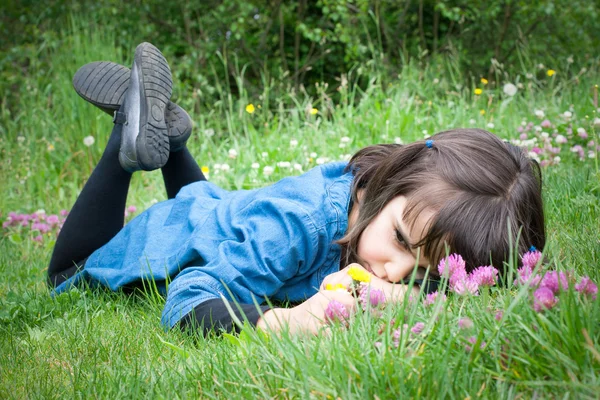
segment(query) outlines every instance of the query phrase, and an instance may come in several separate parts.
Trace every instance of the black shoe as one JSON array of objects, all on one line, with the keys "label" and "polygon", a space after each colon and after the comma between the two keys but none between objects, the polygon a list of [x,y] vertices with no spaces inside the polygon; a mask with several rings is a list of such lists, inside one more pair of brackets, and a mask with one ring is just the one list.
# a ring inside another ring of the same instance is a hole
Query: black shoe
[{"label": "black shoe", "polygon": [[[73,79],[73,85],[76,93],[84,99],[112,116],[119,109],[123,102],[125,94],[129,85],[130,69],[115,62],[101,61],[87,64],[78,69]],[[183,148],[191,134],[193,124],[191,119],[185,110],[169,100],[165,115],[168,131],[170,151],[177,151]]]}]

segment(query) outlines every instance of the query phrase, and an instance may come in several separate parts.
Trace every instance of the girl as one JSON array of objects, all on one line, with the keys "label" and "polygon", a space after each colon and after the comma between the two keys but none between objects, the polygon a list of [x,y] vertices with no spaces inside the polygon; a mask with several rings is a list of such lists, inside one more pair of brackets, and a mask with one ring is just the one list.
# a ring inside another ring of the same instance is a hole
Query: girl
[{"label": "girl", "polygon": [[[385,291],[388,301],[401,301],[407,288],[403,283],[416,269],[418,283],[425,285],[425,291],[435,291],[435,284],[422,281],[425,269],[438,263],[448,249],[464,256],[468,270],[491,263],[502,272],[511,248],[511,240],[518,237],[518,251],[524,254],[531,245],[543,250],[545,239],[540,167],[528,158],[525,152],[480,129],[457,129],[439,133],[427,140],[405,145],[374,145],[361,150],[347,163],[333,163],[319,166],[302,175],[283,179],[273,185],[254,190],[226,191],[208,182],[185,146],[192,124],[185,111],[170,102],[172,75],[162,53],[146,42],[137,47],[132,71],[113,63],[94,63],[81,68],[73,81],[78,94],[106,111],[114,110],[115,124],[104,153],[77,200],[58,237],[48,271],[50,283],[58,293],[83,282],[118,290],[153,281],[166,298],[161,322],[169,328],[177,326],[211,331],[215,328],[235,328],[223,299],[239,303],[234,312],[261,328],[317,332],[325,322],[324,311],[330,300],[337,300],[352,310],[356,302],[348,292],[323,290],[326,284],[348,280],[345,267],[356,261],[371,275],[371,285]],[[123,227],[123,216],[131,174],[138,169],[150,170],[161,168],[169,200],[154,205]],[[299,304],[290,308],[257,307],[267,299]]]}]

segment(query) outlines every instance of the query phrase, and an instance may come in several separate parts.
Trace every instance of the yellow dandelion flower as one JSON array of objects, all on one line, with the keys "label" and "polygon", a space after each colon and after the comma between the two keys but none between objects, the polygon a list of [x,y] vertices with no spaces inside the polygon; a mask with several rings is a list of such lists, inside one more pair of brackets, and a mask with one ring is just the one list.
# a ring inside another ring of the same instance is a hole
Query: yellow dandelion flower
[{"label": "yellow dandelion flower", "polygon": [[247,113],[251,114],[255,112],[255,108],[253,104],[251,103],[247,105],[245,109]]},{"label": "yellow dandelion flower", "polygon": [[480,110],[480,115],[483,115],[487,112],[483,109]]},{"label": "yellow dandelion flower", "polygon": [[550,69],[547,71],[547,75],[550,77],[556,74],[556,71],[552,69]]},{"label": "yellow dandelion flower", "polygon": [[475,95],[481,95],[482,93],[482,89],[478,88],[477,87],[474,91]]},{"label": "yellow dandelion flower", "polygon": [[329,283],[327,284],[326,285],[326,290],[330,291],[334,291],[338,290],[347,291],[347,289],[344,285],[340,283],[334,284]]},{"label": "yellow dandelion flower", "polygon": [[488,80],[484,78],[481,78],[481,82],[483,85],[487,85],[488,84]]},{"label": "yellow dandelion flower", "polygon": [[210,171],[208,166],[202,166],[201,169],[202,173],[205,174],[209,173],[209,171]]},{"label": "yellow dandelion flower", "polygon": [[361,268],[357,265],[351,265],[348,271],[348,274],[353,280],[361,282],[366,282],[364,283],[370,282],[371,278],[371,276],[368,272]]},{"label": "yellow dandelion flower", "polygon": [[318,113],[318,109],[316,108],[311,108],[310,113],[312,115],[314,115]]}]

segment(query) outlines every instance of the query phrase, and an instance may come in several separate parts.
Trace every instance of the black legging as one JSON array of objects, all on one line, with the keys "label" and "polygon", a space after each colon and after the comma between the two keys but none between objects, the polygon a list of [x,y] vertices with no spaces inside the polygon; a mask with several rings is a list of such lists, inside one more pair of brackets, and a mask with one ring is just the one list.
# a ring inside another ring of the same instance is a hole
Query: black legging
[{"label": "black legging", "polygon": [[[123,228],[126,200],[132,175],[121,167],[118,159],[121,137],[122,125],[115,124],[103,155],[86,183],[64,223],[56,242],[48,269],[48,279],[51,286],[56,287],[77,272],[92,253],[112,239]],[[168,161],[161,170],[167,193],[169,199],[174,198],[181,188],[189,183],[206,180],[198,165],[187,149],[186,147],[179,151],[170,153]]]}]

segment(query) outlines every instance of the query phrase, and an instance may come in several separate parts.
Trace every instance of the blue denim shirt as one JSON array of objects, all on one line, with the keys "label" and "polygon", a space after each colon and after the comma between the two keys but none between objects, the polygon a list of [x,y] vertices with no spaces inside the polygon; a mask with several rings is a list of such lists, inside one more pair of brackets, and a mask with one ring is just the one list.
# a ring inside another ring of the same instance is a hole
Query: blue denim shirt
[{"label": "blue denim shirt", "polygon": [[207,300],[221,297],[247,304],[264,303],[265,299],[301,301],[316,293],[325,276],[339,270],[341,247],[334,242],[342,237],[347,229],[353,175],[343,171],[347,163],[341,162],[319,166],[300,176],[286,178],[270,186],[254,190],[226,191],[207,181],[193,183],[182,188],[175,198],[154,205],[131,221],[108,243],[93,253],[87,260],[83,269],[56,289],[59,293],[82,281],[95,285],[102,284],[113,290],[144,280],[154,280],[159,290],[167,295],[161,323],[171,328],[197,305]]}]

